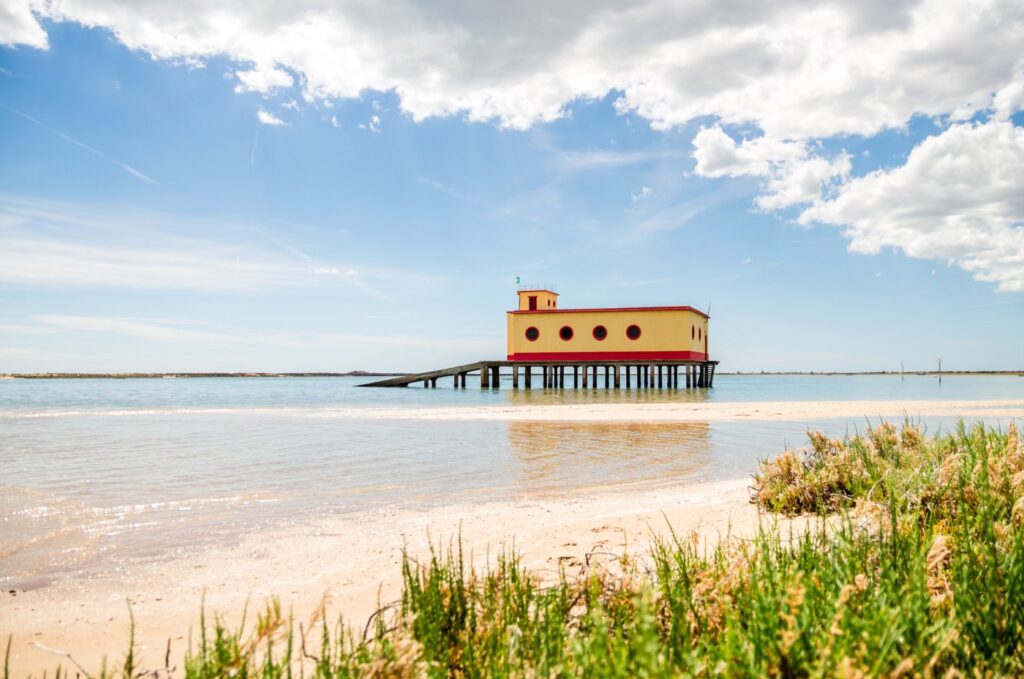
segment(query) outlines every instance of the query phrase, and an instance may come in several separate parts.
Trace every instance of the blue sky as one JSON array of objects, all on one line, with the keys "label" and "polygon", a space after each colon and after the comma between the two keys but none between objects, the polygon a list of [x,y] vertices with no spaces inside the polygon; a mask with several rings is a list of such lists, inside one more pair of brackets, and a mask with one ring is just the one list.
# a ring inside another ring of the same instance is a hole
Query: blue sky
[{"label": "blue sky", "polygon": [[[601,71],[588,54],[584,71],[538,57],[495,62],[479,72],[443,71],[448,57],[427,73],[356,54],[352,66],[384,74],[349,84],[345,62],[267,38],[280,52],[256,57],[195,27],[197,48],[177,33],[165,44],[138,25],[168,8],[96,2],[95,14],[78,17],[15,2],[0,14],[0,214],[0,372],[423,369],[504,355],[504,311],[515,305],[515,280],[557,284],[565,307],[687,304],[711,311],[711,351],[726,370],[844,370],[933,368],[939,355],[948,369],[1024,368],[1024,249],[1020,63],[994,64],[982,55],[964,85],[898,102],[876,83],[855,78],[812,111],[801,99],[768,101],[747,83],[776,78],[773,92],[799,86],[781,75],[711,54],[704,63],[711,85],[695,75],[698,64],[677,62],[656,96],[649,93],[659,78]],[[661,53],[636,67],[645,74],[666,72]],[[869,40],[850,27],[850,59]],[[770,32],[775,18],[754,16],[752,26]],[[473,47],[439,42],[456,55]],[[888,109],[862,104],[875,95]],[[907,83],[880,83],[906,92]]]}]

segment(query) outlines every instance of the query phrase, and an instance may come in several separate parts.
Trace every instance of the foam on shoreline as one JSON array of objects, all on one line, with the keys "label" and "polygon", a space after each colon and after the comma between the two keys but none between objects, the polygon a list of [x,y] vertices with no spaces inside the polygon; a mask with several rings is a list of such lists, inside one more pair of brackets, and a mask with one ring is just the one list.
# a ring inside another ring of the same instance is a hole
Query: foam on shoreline
[{"label": "foam on shoreline", "polygon": [[473,421],[657,422],[732,421],[791,421],[833,419],[851,417],[904,415],[946,417],[1024,417],[1024,400],[983,400],[961,401],[926,400],[907,401],[887,400],[872,401],[852,400],[848,401],[776,401],[691,403],[687,402],[569,404],[431,407],[381,407],[333,408],[329,407],[175,408],[154,408],[99,410],[0,411],[0,418],[19,419],[39,419],[73,417],[132,417],[149,416],[269,414],[325,419]]}]

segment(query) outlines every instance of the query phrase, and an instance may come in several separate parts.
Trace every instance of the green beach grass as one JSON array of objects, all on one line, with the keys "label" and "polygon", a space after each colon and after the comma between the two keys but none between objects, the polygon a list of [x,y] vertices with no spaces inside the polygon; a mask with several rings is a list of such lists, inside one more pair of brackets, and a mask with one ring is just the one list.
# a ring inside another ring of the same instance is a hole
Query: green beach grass
[{"label": "green beach grass", "polygon": [[[755,478],[753,500],[768,512],[759,532],[750,540],[727,539],[706,550],[688,536],[668,534],[640,559],[623,556],[595,561],[546,585],[510,554],[486,572],[471,568],[456,542],[421,564],[406,556],[402,600],[378,612],[363,626],[353,627],[340,620],[293,621],[273,601],[251,622],[231,630],[205,614],[184,666],[172,671],[141,666],[130,651],[116,669],[93,676],[268,677],[574,676],[613,677],[707,676],[852,677],[875,676],[1024,676],[1024,447],[1013,425],[1005,433],[977,425],[929,438],[917,426],[884,424],[843,441],[812,432],[809,447],[763,462]],[[812,513],[809,529],[799,530],[776,517]],[[63,667],[55,676],[74,676],[83,669]]]}]

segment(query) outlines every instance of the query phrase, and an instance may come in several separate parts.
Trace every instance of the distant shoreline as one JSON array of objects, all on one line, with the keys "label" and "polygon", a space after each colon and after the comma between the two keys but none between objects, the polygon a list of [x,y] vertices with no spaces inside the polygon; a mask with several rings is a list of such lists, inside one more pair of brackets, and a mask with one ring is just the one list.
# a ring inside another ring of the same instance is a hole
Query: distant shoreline
[{"label": "distant shoreline", "polygon": [[394,372],[349,371],[349,372],[190,372],[150,373],[18,373],[0,374],[0,379],[142,379],[165,378],[243,378],[290,377],[359,377],[400,376],[408,373]]},{"label": "distant shoreline", "polygon": [[939,371],[886,371],[881,371],[740,371],[732,372],[718,371],[717,375],[750,376],[788,376],[793,375],[816,376],[950,376],[980,376],[984,375],[1003,376],[1024,376],[1024,370],[944,370],[940,373]]},{"label": "distant shoreline", "polygon": [[[0,379],[143,379],[166,378],[250,378],[327,377],[377,377],[400,376],[411,374],[406,372],[370,371],[355,370],[347,372],[200,372],[138,373],[12,373],[0,374]],[[718,375],[743,376],[937,376],[1015,376],[1024,377],[1024,370],[987,370],[917,371],[886,371],[749,371],[719,372]]]}]

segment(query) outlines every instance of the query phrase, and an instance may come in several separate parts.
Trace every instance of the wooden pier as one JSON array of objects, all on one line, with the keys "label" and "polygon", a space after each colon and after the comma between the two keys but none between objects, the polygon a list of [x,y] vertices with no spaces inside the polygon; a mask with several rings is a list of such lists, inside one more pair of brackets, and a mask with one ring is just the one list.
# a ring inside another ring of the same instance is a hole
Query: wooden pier
[{"label": "wooden pier", "polygon": [[503,368],[510,368],[512,389],[530,389],[599,388],[613,389],[628,388],[709,388],[713,386],[715,371],[718,361],[666,361],[539,362],[509,361],[482,361],[439,370],[390,378],[362,385],[368,387],[404,387],[422,382],[424,388],[436,388],[439,379],[452,378],[454,388],[466,388],[468,375],[478,374],[481,388],[499,389]]}]

